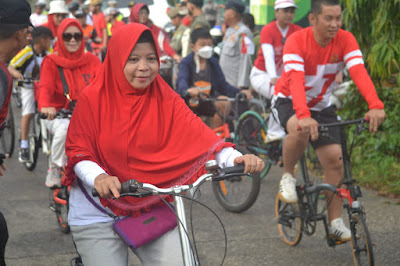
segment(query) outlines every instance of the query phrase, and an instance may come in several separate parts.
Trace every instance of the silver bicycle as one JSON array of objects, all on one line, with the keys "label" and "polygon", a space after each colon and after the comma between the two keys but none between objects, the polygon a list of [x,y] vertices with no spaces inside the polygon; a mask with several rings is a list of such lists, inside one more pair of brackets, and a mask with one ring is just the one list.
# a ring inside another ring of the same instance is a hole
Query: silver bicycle
[{"label": "silver bicycle", "polygon": [[[244,166],[242,165],[220,169],[215,160],[210,160],[205,165],[207,173],[198,178],[193,184],[182,185],[166,188],[160,188],[151,184],[138,182],[137,180],[132,180],[122,183],[122,187],[120,195],[121,197],[126,196],[143,197],[155,195],[173,195],[175,202],[175,211],[171,206],[171,209],[177,217],[179,234],[181,243],[183,260],[185,266],[189,266],[200,265],[196,252],[195,243],[191,243],[188,234],[184,204],[182,198],[188,198],[192,200],[199,194],[196,193],[201,185],[207,181],[217,182],[237,176],[243,176]],[[98,192],[93,188],[92,195],[96,197],[99,196]],[[226,255],[227,247],[225,246],[224,260]]]}]

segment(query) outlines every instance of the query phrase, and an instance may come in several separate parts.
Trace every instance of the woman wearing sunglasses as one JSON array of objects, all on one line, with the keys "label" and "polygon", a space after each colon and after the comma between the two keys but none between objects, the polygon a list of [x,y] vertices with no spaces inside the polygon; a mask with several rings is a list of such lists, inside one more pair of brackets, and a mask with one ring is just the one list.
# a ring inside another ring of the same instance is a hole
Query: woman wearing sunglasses
[{"label": "woman wearing sunglasses", "polygon": [[57,111],[63,108],[71,110],[83,89],[92,81],[96,74],[96,70],[100,68],[101,62],[97,57],[88,52],[86,54],[83,38],[83,31],[79,22],[75,19],[66,19],[60,24],[57,36],[58,38],[58,44],[53,53],[45,57],[42,64],[41,77],[39,85],[39,97],[38,104],[39,110],[47,116],[46,126],[53,136],[51,159],[52,165],[49,170],[46,179],[46,186],[51,187],[60,185],[60,179],[59,168],[63,166],[66,159],[64,148],[69,119],[54,119]]}]

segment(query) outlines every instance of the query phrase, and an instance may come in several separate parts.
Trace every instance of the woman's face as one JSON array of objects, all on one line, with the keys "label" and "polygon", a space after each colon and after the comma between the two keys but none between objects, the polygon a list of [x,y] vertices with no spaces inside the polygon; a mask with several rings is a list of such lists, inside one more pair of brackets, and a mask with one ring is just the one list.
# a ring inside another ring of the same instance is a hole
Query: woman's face
[{"label": "woman's face", "polygon": [[143,89],[147,88],[157,75],[159,69],[159,65],[156,50],[153,43],[137,43],[133,49],[127,61],[123,70],[126,78],[130,85],[136,89]]},{"label": "woman's face", "polygon": [[146,8],[142,8],[141,10],[140,8],[139,15],[139,23],[144,24],[146,24],[148,21],[149,17],[149,13]]},{"label": "woman's face", "polygon": [[80,47],[82,41],[83,35],[79,28],[75,26],[70,26],[68,27],[67,27],[63,34],[63,38],[64,44],[68,52],[73,53],[77,51]]},{"label": "woman's face", "polygon": [[68,14],[60,13],[54,13],[53,18],[54,24],[57,26],[59,26],[64,19],[67,18]]}]

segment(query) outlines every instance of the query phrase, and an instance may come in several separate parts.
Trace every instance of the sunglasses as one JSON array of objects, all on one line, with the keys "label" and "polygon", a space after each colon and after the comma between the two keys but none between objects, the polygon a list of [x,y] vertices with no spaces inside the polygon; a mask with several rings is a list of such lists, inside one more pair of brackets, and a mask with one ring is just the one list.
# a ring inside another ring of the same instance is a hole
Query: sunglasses
[{"label": "sunglasses", "polygon": [[286,41],[286,37],[282,38],[282,44],[284,45]]},{"label": "sunglasses", "polygon": [[67,33],[63,33],[62,36],[63,40],[67,42],[71,41],[73,37],[77,42],[78,42],[82,40],[83,38],[83,34],[81,33],[73,33],[75,34]]}]

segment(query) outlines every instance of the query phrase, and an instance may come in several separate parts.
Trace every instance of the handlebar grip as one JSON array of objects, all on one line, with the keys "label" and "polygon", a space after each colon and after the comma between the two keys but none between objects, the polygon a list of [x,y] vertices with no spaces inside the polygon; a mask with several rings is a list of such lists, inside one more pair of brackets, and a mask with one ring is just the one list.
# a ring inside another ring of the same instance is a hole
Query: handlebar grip
[{"label": "handlebar grip", "polygon": [[47,115],[43,113],[40,113],[39,117],[42,119],[47,119]]},{"label": "handlebar grip", "polygon": [[[132,180],[134,179],[121,183],[121,189],[120,194],[122,194],[133,193],[137,191],[137,189],[140,184],[137,180]],[[100,195],[96,189],[94,187],[92,190],[92,196],[95,197],[99,197]]]},{"label": "handlebar grip", "polygon": [[243,165],[236,165],[238,166],[229,167],[221,169],[221,171],[225,173],[225,174],[240,173],[244,173],[245,166]]},{"label": "handlebar grip", "polygon": [[94,187],[92,190],[92,196],[95,197],[99,197],[100,195],[96,189]]}]

